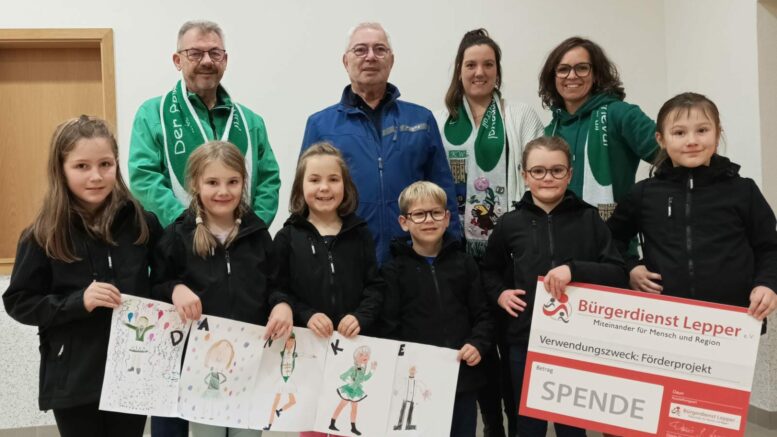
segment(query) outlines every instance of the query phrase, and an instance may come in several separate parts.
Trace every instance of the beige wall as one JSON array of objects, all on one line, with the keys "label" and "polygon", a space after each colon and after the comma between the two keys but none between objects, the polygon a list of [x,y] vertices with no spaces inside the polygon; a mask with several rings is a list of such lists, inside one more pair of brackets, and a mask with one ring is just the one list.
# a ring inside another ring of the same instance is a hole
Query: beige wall
[{"label": "beige wall", "polygon": [[[757,10],[758,59],[761,131],[762,171],[762,188],[766,197],[773,209],[777,206],[777,79],[777,29],[777,0],[760,0]],[[777,314],[770,317],[770,334],[762,338],[759,358],[758,381],[764,388],[757,391],[751,403],[768,411],[777,412],[777,332]]]}]

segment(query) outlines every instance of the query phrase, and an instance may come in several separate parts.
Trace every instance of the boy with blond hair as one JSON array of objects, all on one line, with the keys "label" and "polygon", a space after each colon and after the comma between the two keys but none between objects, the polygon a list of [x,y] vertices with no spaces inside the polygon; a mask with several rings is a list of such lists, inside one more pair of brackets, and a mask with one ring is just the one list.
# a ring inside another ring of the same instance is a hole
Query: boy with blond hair
[{"label": "boy with blond hair", "polygon": [[411,184],[402,191],[399,197],[399,224],[403,230],[410,233],[410,239],[396,240],[391,245],[392,260],[383,266],[382,274],[388,285],[385,300],[383,317],[388,336],[395,339],[457,349],[461,363],[450,436],[474,437],[477,417],[476,408],[477,391],[485,382],[485,377],[478,363],[491,346],[491,339],[494,327],[481,286],[478,266],[474,259],[463,251],[458,240],[445,234],[450,221],[450,212],[446,209],[447,199],[445,191],[433,183],[422,181]]}]

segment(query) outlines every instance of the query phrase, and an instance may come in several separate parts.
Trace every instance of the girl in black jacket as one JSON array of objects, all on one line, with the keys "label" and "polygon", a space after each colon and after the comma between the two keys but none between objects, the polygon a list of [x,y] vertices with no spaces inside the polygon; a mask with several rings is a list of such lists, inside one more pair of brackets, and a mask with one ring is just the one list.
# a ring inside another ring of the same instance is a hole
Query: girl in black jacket
[{"label": "girl in black jacket", "polygon": [[[290,210],[292,214],[274,240],[274,248],[278,255],[278,269],[276,277],[278,292],[287,295],[292,306],[296,325],[309,327],[317,336],[329,337],[335,330],[347,337],[369,332],[380,312],[385,285],[378,273],[374,242],[365,222],[354,214],[358,203],[358,195],[347,166],[339,150],[327,143],[315,143],[300,156],[291,191]],[[335,421],[347,402],[344,398],[331,419],[331,429],[336,430]],[[357,435],[354,402],[350,402],[352,410],[351,431]],[[294,405],[293,397],[278,410],[282,411]],[[301,436],[315,436],[323,434],[304,431]],[[270,429],[274,418],[271,412],[269,424],[265,429]],[[277,408],[278,396],[272,409]]]},{"label": "girl in black jacket", "polygon": [[627,242],[637,234],[643,235],[643,260],[628,256],[626,262],[632,289],[746,307],[752,316],[761,321],[777,308],[777,236],[775,216],[755,183],[750,179],[738,176],[739,166],[716,154],[721,131],[719,113],[714,103],[701,94],[683,93],[667,101],[658,112],[656,137],[662,149],[652,177],[636,184],[628,195],[617,207],[608,224],[622,253],[626,254]]},{"label": "girl in black jacket", "polygon": [[[237,147],[228,142],[211,141],[194,150],[187,161],[186,180],[192,199],[189,208],[167,228],[155,252],[152,271],[154,284],[153,293],[155,297],[172,302],[183,320],[189,319],[198,320],[202,313],[248,323],[266,325],[265,338],[280,339],[291,333],[292,312],[284,297],[277,293],[271,294],[270,277],[274,269],[275,258],[272,251],[272,242],[265,223],[250,209],[246,201],[247,172],[244,158]],[[217,431],[227,433],[223,428],[191,422],[190,428],[194,436],[207,435]],[[259,431],[250,431],[250,435],[260,435]]]},{"label": "girl in black jacket", "polygon": [[20,322],[38,327],[41,354],[39,400],[41,410],[52,409],[61,436],[142,436],[146,416],[100,411],[98,407],[106,361],[112,310],[121,304],[121,291],[143,296],[149,296],[148,263],[149,249],[162,231],[156,216],[145,211],[132,197],[120,174],[116,140],[105,122],[87,115],[60,124],[52,139],[48,165],[49,185],[41,208],[34,222],[21,236],[9,287],[2,297],[9,315]]},{"label": "girl in black jacket", "polygon": [[[530,191],[525,194],[515,210],[503,215],[489,238],[481,269],[485,289],[491,300],[510,315],[506,336],[510,348],[509,357],[516,405],[520,405],[520,398],[526,360],[532,313],[537,277],[544,274],[544,287],[557,299],[571,280],[613,286],[625,286],[626,276],[622,261],[596,208],[584,202],[567,189],[571,176],[569,146],[560,137],[541,137],[530,142],[525,146],[522,160],[523,176]],[[518,433],[522,436],[545,436],[547,427],[546,421],[519,415],[517,422]],[[585,430],[555,423],[556,436],[585,436]]]},{"label": "girl in black jacket", "polygon": [[288,295],[294,312],[295,324],[308,327],[321,337],[329,337],[335,329],[346,337],[369,332],[380,312],[385,285],[378,272],[373,239],[365,222],[354,214],[358,201],[358,195],[346,164],[339,151],[328,143],[318,143],[307,149],[299,159],[290,200],[291,216],[275,237],[274,248],[278,256],[277,286],[279,291]]}]

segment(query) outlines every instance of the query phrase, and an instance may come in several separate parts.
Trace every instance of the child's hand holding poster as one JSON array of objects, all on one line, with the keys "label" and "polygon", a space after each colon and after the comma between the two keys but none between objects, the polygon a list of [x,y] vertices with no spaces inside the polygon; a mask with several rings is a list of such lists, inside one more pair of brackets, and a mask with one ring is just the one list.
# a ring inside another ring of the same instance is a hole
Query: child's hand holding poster
[{"label": "child's hand holding poster", "polygon": [[[204,315],[198,321],[182,323],[173,305],[125,295],[122,306],[114,310],[101,404],[103,410],[158,416],[181,417],[194,422],[234,428],[293,432],[315,430],[335,435],[368,436],[402,435],[407,436],[448,435],[454,401],[458,368],[457,351],[413,343],[358,336],[349,340],[336,333],[328,339],[319,338],[306,328],[295,328],[291,337],[274,341],[264,341],[265,327]],[[187,343],[183,367],[180,360]]]}]

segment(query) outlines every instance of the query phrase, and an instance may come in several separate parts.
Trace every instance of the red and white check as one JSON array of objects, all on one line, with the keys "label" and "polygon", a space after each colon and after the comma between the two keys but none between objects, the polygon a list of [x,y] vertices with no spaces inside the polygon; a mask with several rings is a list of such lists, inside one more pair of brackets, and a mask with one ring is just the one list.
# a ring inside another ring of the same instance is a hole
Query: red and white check
[{"label": "red and white check", "polygon": [[527,361],[520,406],[520,414],[599,431],[628,436],[744,436],[745,426],[761,327],[761,323],[748,315],[745,308],[584,284],[571,284],[560,300],[551,299],[540,280],[537,287]]}]

